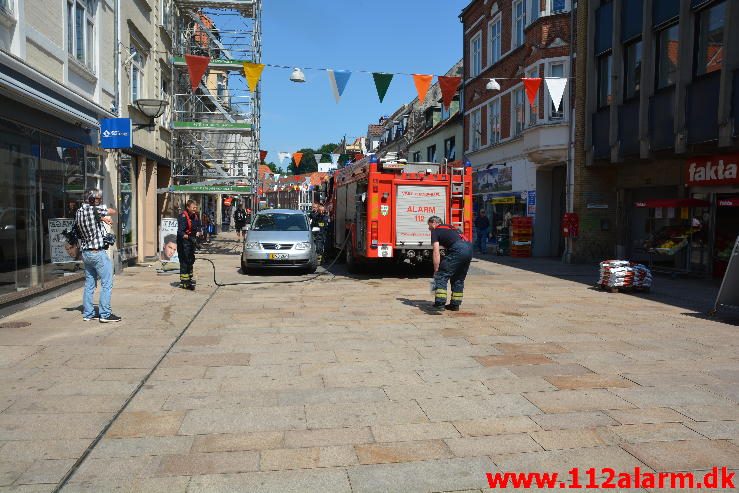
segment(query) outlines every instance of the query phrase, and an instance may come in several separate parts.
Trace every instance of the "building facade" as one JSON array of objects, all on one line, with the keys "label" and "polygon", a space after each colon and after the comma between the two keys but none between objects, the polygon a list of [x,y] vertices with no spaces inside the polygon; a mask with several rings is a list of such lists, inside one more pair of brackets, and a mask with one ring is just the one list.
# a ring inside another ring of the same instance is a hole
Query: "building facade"
[{"label": "building facade", "polygon": [[533,254],[537,256],[560,256],[565,249],[561,232],[561,218],[566,209],[568,162],[572,154],[571,83],[566,88],[561,106],[555,107],[543,83],[533,106],[529,104],[521,78],[569,78],[573,42],[571,0],[475,0],[462,11],[464,63],[464,136],[462,144],[465,156],[475,170],[474,188],[475,210],[485,209],[495,226],[505,226],[511,216],[535,216]]},{"label": "building facade", "polygon": [[0,306],[81,278],[78,264],[71,262],[78,253],[66,254],[60,236],[61,229],[73,216],[86,188],[96,187],[103,190],[105,203],[117,208],[118,179],[115,154],[99,148],[99,119],[115,116],[116,84],[114,59],[115,41],[109,34],[115,31],[115,6],[112,0],[76,0],[49,2],[25,0],[2,0],[0,7]]},{"label": "building facade", "polygon": [[578,129],[578,144],[583,159],[576,160],[575,205],[581,224],[579,237],[575,241],[573,255],[584,260],[614,256],[649,262],[657,269],[723,275],[730,247],[739,233],[739,180],[736,173],[739,162],[739,29],[739,3],[731,0],[589,0],[581,3],[577,21],[588,28],[579,41],[583,56],[578,61],[578,103],[582,108],[582,129]]}]

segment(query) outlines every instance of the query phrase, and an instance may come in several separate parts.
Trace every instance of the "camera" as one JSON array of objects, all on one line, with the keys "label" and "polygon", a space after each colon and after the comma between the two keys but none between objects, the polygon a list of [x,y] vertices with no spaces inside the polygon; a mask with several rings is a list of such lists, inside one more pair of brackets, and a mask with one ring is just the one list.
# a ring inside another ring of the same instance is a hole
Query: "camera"
[{"label": "camera", "polygon": [[104,235],[103,239],[104,247],[106,248],[115,244],[116,242],[116,235],[111,233],[108,233]]}]

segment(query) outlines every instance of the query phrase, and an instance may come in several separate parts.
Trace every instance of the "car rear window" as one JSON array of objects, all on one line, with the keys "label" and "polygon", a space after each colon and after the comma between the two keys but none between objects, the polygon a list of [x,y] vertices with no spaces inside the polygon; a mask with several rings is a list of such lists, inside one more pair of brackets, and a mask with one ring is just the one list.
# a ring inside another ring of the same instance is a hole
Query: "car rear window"
[{"label": "car rear window", "polygon": [[304,216],[297,214],[278,214],[259,214],[256,218],[252,229],[259,231],[308,231],[308,226]]}]

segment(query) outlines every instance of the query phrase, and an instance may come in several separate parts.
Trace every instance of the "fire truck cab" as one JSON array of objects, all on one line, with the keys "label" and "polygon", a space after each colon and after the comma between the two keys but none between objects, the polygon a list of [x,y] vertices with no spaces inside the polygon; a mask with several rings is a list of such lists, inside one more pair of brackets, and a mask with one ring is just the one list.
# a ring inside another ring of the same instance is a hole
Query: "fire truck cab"
[{"label": "fire truck cab", "polygon": [[412,163],[397,159],[393,156],[381,161],[372,155],[335,172],[330,183],[329,209],[333,247],[343,250],[350,272],[362,264],[377,261],[408,262],[418,264],[430,261],[432,248],[427,221],[432,216],[438,216],[446,223],[457,227],[469,242],[472,238],[472,170],[459,161],[448,163]]}]

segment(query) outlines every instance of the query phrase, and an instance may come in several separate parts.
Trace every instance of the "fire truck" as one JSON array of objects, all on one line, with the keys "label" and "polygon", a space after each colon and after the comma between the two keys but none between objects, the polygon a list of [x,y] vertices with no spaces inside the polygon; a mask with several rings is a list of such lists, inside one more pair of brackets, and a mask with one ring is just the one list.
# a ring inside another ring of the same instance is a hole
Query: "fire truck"
[{"label": "fire truck", "polygon": [[381,161],[372,155],[336,171],[329,183],[329,212],[331,220],[330,240],[336,249],[343,249],[349,272],[355,271],[360,265],[375,262],[408,262],[415,264],[430,262],[432,249],[427,221],[432,216],[438,216],[446,223],[458,228],[466,240],[472,240],[472,170],[459,161],[448,163],[414,163],[392,157]]}]

